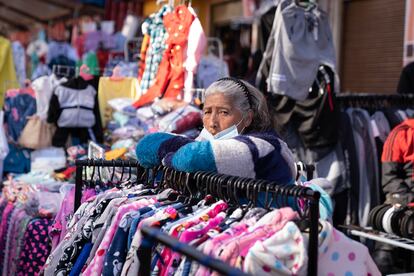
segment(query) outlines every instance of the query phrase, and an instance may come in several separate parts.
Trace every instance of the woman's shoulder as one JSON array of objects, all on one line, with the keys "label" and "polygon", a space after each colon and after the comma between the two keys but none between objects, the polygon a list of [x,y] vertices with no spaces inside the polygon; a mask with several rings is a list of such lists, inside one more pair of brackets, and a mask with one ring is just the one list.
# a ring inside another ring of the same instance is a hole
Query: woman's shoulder
[{"label": "woman's shoulder", "polygon": [[274,130],[268,130],[264,131],[256,132],[251,132],[244,134],[240,135],[240,137],[248,138],[252,140],[260,140],[265,141],[271,144],[276,147],[287,147],[286,143],[284,142]]}]

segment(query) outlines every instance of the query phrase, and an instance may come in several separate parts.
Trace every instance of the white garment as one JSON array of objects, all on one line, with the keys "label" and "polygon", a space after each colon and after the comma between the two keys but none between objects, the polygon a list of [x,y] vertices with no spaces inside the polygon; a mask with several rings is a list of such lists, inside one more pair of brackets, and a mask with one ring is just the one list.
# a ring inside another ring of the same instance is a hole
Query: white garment
[{"label": "white garment", "polygon": [[184,65],[186,70],[185,72],[184,95],[184,101],[191,102],[192,98],[192,91],[194,79],[194,73],[195,73],[201,57],[204,51],[207,44],[207,39],[202,27],[201,23],[197,15],[192,7],[188,7],[189,10],[195,17],[190,27],[188,37],[188,44],[186,54],[186,59]]},{"label": "white garment", "polygon": [[51,147],[49,148],[33,151],[31,154],[31,170],[34,171],[52,172],[59,169],[65,168],[66,164],[66,157],[64,149],[60,148]]},{"label": "white garment", "polygon": [[[272,58],[269,75],[267,80],[268,90],[276,94],[284,95],[296,100],[305,100],[308,95],[308,91],[315,79],[320,65],[327,65],[335,72],[336,64],[335,51],[327,14],[319,9],[317,6],[307,9],[297,5],[295,1],[291,0],[284,0],[279,5],[276,12],[271,35],[268,46],[274,42],[274,46],[272,49]],[[264,57],[269,55],[269,47],[267,47]]]},{"label": "white garment", "polygon": [[282,229],[267,239],[263,241],[258,240],[249,250],[249,251],[245,258],[243,270],[253,275],[306,275],[308,258],[307,257],[307,253],[301,232],[300,231],[294,222],[288,222]]},{"label": "white garment", "polygon": [[47,117],[47,112],[48,114],[50,100],[52,96],[54,89],[60,84],[67,81],[67,78],[57,79],[55,75],[51,75],[49,76],[43,76],[38,78],[32,82],[32,87],[35,92],[36,100],[37,115],[43,120],[45,121]]}]

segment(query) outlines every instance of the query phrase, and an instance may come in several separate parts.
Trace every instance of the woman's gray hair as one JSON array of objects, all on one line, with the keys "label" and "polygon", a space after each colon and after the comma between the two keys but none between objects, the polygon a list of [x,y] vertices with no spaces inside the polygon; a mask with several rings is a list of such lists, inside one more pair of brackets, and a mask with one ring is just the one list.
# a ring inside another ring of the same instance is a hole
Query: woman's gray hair
[{"label": "woman's gray hair", "polygon": [[230,98],[238,110],[245,116],[251,108],[253,112],[253,119],[250,125],[247,129],[249,131],[263,131],[272,129],[272,125],[271,118],[265,97],[257,88],[242,80],[240,80],[246,87],[250,96],[251,106],[250,106],[248,98],[240,84],[230,79],[217,80],[209,86],[204,93],[203,102],[207,96],[218,93],[221,93]]}]

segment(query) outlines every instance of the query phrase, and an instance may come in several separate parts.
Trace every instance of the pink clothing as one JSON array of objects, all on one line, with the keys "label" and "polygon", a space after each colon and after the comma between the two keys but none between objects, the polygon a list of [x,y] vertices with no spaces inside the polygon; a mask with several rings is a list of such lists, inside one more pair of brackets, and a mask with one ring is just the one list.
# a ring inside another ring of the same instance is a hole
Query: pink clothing
[{"label": "pink clothing", "polygon": [[246,257],[245,257],[243,266],[240,265],[242,261],[238,262],[237,267],[252,275],[301,275],[305,276],[307,273],[307,264],[308,258],[306,249],[301,232],[294,222],[287,222],[285,227],[264,241],[257,241],[250,249]]},{"label": "pink clothing", "polygon": [[341,232],[337,230],[328,222],[320,220],[323,228],[319,235],[319,246],[318,269],[318,275],[327,275],[331,276],[338,275],[365,275],[376,276],[381,274],[371,257],[366,246],[347,237]]},{"label": "pink clothing", "polygon": [[111,224],[106,232],[104,237],[97,251],[95,256],[92,260],[90,264],[87,268],[83,273],[84,276],[91,275],[101,275],[104,263],[104,259],[107,251],[108,250],[114,236],[117,228],[122,218],[126,213],[155,203],[157,199],[153,199],[141,199],[137,201],[128,204],[120,207],[117,212],[115,216],[112,220]]},{"label": "pink clothing", "polygon": [[246,232],[249,226],[244,223],[240,223],[230,228],[219,234],[212,239],[209,240],[205,242],[204,251],[203,249],[204,254],[211,255],[213,254],[215,248],[217,248],[224,244],[224,243],[230,239],[241,235],[245,232]]},{"label": "pink clothing", "polygon": [[[215,217],[211,219],[206,222],[203,222],[188,229],[183,232],[179,240],[181,242],[187,244],[196,239],[200,238],[204,235],[210,230],[218,226],[222,222],[225,220],[226,214],[222,212]],[[175,252],[174,252],[168,264],[165,275],[174,275],[175,271],[173,267],[174,261],[178,263],[180,259],[180,254]]]},{"label": "pink clothing", "polygon": [[[122,271],[121,276],[134,275],[138,275],[139,271],[139,267],[140,265],[137,252],[141,244],[143,238],[141,232],[142,231],[137,231],[134,237],[125,262]],[[141,221],[138,225],[138,229],[140,229],[144,226],[159,226],[159,222],[165,220],[169,218],[175,219],[178,215],[176,210],[170,206],[165,209],[156,213],[154,216],[145,219]]]},{"label": "pink clothing", "polygon": [[[223,201],[218,201],[205,211],[198,215],[194,217],[190,217],[184,222],[170,229],[169,235],[176,238],[179,237],[180,233],[185,230],[203,221],[206,221],[217,216],[221,212],[227,209],[228,205]],[[172,250],[169,248],[164,248],[161,253],[161,259],[164,264],[169,264],[172,257]],[[160,270],[160,275],[164,275],[166,272],[166,266],[159,261],[157,264]]]},{"label": "pink clothing", "polygon": [[17,241],[17,237],[22,230],[24,230],[25,229],[20,229],[19,226],[22,220],[27,216],[26,212],[22,209],[18,209],[11,219],[9,227],[10,235],[6,242],[5,253],[5,260],[3,268],[3,275],[13,275],[9,273],[8,274],[8,269],[10,269],[10,265],[14,264],[14,260],[18,258]]},{"label": "pink clothing", "polygon": [[[59,211],[56,215],[53,224],[49,228],[49,235],[51,239],[52,243],[52,252],[56,248],[59,243],[65,236],[67,232],[67,226],[71,219],[73,215],[74,209],[75,188],[73,187],[65,196],[60,207]],[[81,203],[84,202],[95,195],[96,193],[94,189],[89,189],[83,192]]]},{"label": "pink clothing", "polygon": [[[229,240],[223,244],[216,248],[215,247],[212,255],[233,266],[236,264],[237,259],[242,253],[247,254],[248,250],[256,241],[266,239],[279,230],[284,227],[287,222],[297,218],[297,213],[289,207],[278,209],[268,213],[259,220],[254,226],[249,228],[245,233]],[[197,275],[210,275],[209,271],[203,267],[198,270]],[[213,275],[217,275],[214,272]]]}]

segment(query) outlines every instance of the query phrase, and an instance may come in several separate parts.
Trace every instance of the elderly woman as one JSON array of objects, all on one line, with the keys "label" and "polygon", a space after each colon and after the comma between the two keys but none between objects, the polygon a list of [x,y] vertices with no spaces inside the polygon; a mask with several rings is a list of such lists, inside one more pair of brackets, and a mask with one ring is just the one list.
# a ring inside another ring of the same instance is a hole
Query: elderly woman
[{"label": "elderly woman", "polygon": [[260,91],[244,81],[233,78],[223,78],[210,85],[204,94],[203,121],[204,127],[196,141],[181,136],[164,133],[156,133],[145,136],[139,143],[136,149],[138,160],[143,167],[151,167],[161,164],[186,172],[207,171],[231,175],[275,181],[281,184],[290,184],[294,182],[296,171],[293,157],[285,142],[282,141],[272,129],[272,124],[265,98]]}]

